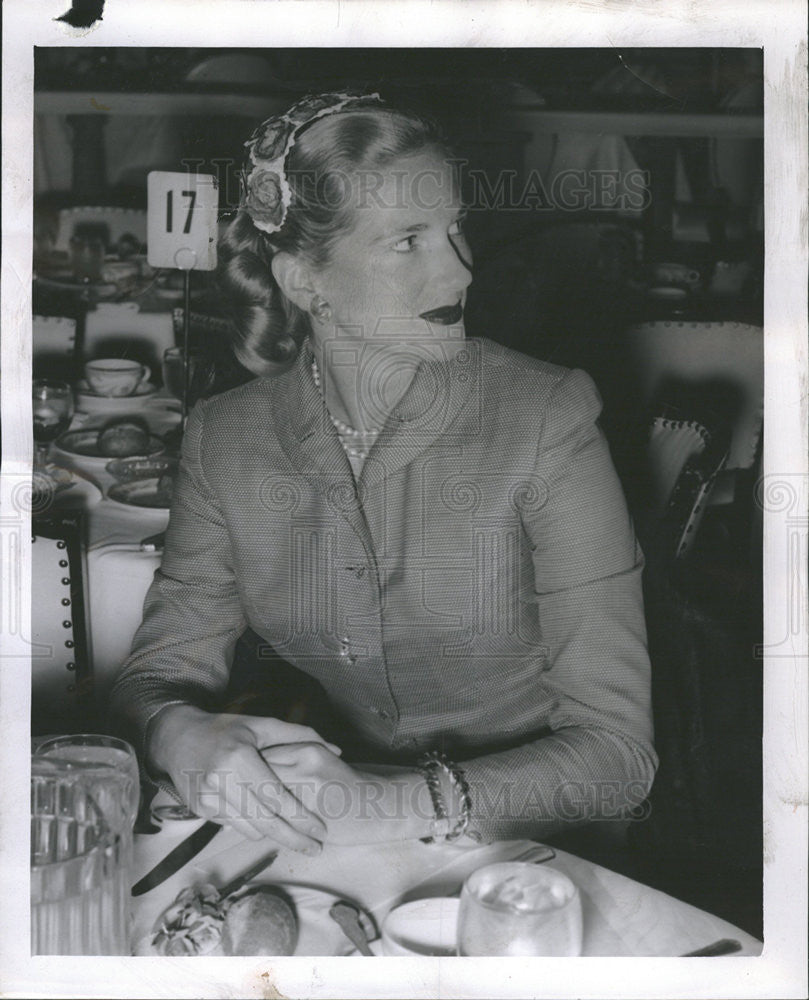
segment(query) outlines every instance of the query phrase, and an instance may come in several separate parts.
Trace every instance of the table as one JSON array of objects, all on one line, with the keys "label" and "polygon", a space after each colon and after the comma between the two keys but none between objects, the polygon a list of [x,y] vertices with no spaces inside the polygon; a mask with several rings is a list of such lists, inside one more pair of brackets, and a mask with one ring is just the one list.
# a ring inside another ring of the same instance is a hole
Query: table
[{"label": "table", "polygon": [[[506,841],[482,846],[467,839],[456,844],[424,844],[419,841],[367,846],[327,846],[315,859],[282,849],[276,862],[256,881],[319,887],[360,904],[370,912],[378,925],[392,907],[408,899],[457,893],[466,875],[489,862],[514,859],[527,847],[527,841]],[[560,850],[549,864],[564,872],[578,885],[583,900],[584,956],[677,956],[723,938],[734,938],[742,944],[740,955],[759,956],[763,943],[726,921],[602,867]],[[134,943],[143,942],[160,913],[187,885],[207,881],[221,886],[244,871],[271,849],[266,842],[246,840],[226,827],[184,868],[148,893],[134,899]],[[203,821],[166,821],[159,834],[136,836],[134,882],[141,878]]]}]

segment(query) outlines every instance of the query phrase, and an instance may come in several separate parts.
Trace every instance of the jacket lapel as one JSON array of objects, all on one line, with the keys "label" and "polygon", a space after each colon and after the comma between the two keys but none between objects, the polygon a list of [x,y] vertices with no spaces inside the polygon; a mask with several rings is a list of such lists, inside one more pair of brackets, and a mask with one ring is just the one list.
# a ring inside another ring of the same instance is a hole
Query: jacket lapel
[{"label": "jacket lapel", "polygon": [[280,444],[289,461],[324,499],[326,507],[344,518],[369,548],[373,549],[373,544],[349,462],[311,375],[312,354],[308,341],[302,347],[292,369],[272,381],[273,389],[271,403],[275,429]]},{"label": "jacket lapel", "polygon": [[[308,341],[303,346],[292,368],[272,381],[272,405],[274,424],[282,449],[295,467],[325,499],[329,506],[344,517],[368,544],[372,542],[360,500],[362,493],[380,483],[388,476],[411,463],[440,437],[446,444],[459,444],[478,427],[481,414],[481,344],[473,339],[452,344],[440,356],[422,362],[406,392],[391,414],[365,462],[357,486],[347,459],[310,372],[312,353]],[[466,407],[478,420],[465,421],[464,432],[453,434],[453,425]]]},{"label": "jacket lapel", "polygon": [[391,414],[382,432],[374,444],[360,474],[360,486],[370,488],[391,474],[411,463],[440,437],[444,444],[460,444],[478,426],[478,422],[465,423],[463,432],[452,431],[457,419],[463,410],[471,406],[480,415],[481,387],[481,345],[478,341],[470,340],[449,345],[443,356],[422,362],[406,392]]}]

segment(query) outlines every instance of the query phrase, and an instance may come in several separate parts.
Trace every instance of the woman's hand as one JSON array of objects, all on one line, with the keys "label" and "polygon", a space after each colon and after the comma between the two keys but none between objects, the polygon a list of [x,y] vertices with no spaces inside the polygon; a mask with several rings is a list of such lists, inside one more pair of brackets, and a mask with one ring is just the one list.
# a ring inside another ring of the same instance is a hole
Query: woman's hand
[{"label": "woman's hand", "polygon": [[430,835],[433,812],[429,792],[421,773],[403,768],[386,768],[382,775],[350,766],[323,743],[297,743],[265,747],[261,755],[290,792],[327,824],[326,842],[338,844],[358,844],[421,838]]},{"label": "woman's hand", "polygon": [[317,853],[326,835],[325,823],[285,788],[282,780],[261,756],[261,748],[281,742],[292,745],[299,742],[309,746],[318,746],[336,760],[339,749],[330,744],[328,751],[317,733],[309,727],[287,723],[273,718],[209,713],[184,703],[163,708],[153,723],[149,739],[149,761],[156,768],[169,776],[181,797],[196,814],[229,825],[251,839],[269,837],[280,845],[306,853]]}]

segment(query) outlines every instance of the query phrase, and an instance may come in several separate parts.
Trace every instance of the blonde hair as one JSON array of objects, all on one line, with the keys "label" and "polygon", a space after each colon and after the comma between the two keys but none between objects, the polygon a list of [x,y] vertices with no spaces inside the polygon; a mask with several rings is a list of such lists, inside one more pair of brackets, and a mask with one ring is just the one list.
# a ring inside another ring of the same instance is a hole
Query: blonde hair
[{"label": "blonde hair", "polygon": [[315,267],[327,264],[336,241],[354,227],[356,202],[346,197],[345,181],[360,172],[383,168],[398,158],[431,149],[443,156],[452,157],[447,141],[434,123],[417,115],[383,107],[337,113],[317,121],[301,131],[287,158],[286,177],[292,191],[292,200],[282,228],[270,236],[258,230],[245,210],[240,208],[219,244],[218,286],[232,321],[233,351],[243,366],[256,375],[263,375],[292,360],[311,331],[308,315],[287,299],[271,275],[272,255],[283,250],[301,256]]}]

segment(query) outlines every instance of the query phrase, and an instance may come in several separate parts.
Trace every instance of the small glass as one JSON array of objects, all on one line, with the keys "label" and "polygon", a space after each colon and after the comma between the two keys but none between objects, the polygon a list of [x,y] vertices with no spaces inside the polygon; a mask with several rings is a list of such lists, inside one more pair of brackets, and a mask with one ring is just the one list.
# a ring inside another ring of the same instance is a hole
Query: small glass
[{"label": "small glass", "polygon": [[32,385],[33,434],[36,442],[35,465],[40,466],[46,465],[49,445],[69,427],[74,411],[74,402],[72,389],[68,383],[49,379],[36,379]]},{"label": "small glass", "polygon": [[131,953],[131,862],[124,839],[110,827],[98,798],[100,767],[121,779],[123,775],[110,766],[34,756],[31,762],[31,836],[30,853],[31,955],[127,955]]},{"label": "small glass", "polygon": [[101,236],[89,233],[73,236],[70,240],[70,254],[71,266],[74,278],[78,282],[89,284],[100,282],[105,255],[105,244]]},{"label": "small glass", "polygon": [[579,956],[582,949],[582,915],[580,895],[576,886],[568,877],[553,868],[518,862],[504,862],[488,865],[471,874],[466,880],[462,891],[458,920],[458,954],[464,956]]}]

